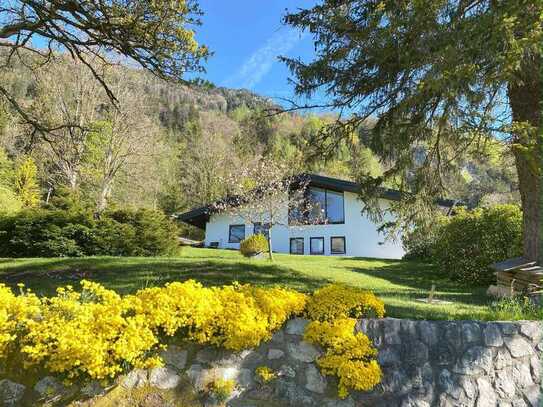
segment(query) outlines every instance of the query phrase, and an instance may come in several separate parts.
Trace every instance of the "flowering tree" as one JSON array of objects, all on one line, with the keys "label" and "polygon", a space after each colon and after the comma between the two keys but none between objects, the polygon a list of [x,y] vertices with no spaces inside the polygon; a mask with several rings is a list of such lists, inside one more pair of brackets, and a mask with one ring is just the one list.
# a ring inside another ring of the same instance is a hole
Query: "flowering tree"
[{"label": "flowering tree", "polygon": [[223,212],[239,217],[247,224],[252,224],[260,226],[260,232],[266,235],[269,247],[269,260],[273,261],[272,233],[274,226],[280,225],[289,226],[303,223],[304,219],[303,214],[308,211],[310,205],[306,198],[305,192],[309,179],[303,176],[295,176],[289,173],[289,169],[285,165],[269,160],[263,159],[248,165],[225,177],[224,181],[228,187],[229,195],[223,200],[216,202],[213,206],[216,211]]}]

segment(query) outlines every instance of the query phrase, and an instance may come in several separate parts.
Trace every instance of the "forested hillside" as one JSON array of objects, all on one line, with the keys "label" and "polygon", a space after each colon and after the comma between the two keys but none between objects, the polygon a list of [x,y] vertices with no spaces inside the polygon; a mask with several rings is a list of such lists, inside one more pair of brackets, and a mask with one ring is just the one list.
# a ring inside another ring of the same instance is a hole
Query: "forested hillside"
[{"label": "forested hillside", "polygon": [[[171,214],[205,203],[228,192],[222,180],[226,174],[235,173],[243,164],[265,157],[287,163],[292,172],[312,171],[345,178],[356,178],[368,174],[377,176],[387,169],[387,163],[379,163],[365,144],[365,135],[371,125],[356,131],[336,147],[331,157],[325,159],[315,154],[314,147],[315,138],[323,126],[334,119],[333,115],[265,114],[274,102],[247,91],[221,88],[202,81],[184,85],[165,82],[147,73],[126,68],[96,65],[108,78],[112,92],[117,96],[117,106],[112,106],[102,86],[92,79],[88,70],[71,60],[60,59],[31,75],[25,66],[17,66],[1,79],[30,111],[53,128],[57,123],[70,122],[74,127],[60,127],[46,136],[32,132],[28,126],[19,123],[19,117],[4,106],[0,114],[0,207],[5,211],[39,204],[58,205],[68,199],[100,211],[106,208],[130,206],[159,208]],[[469,160],[457,163],[458,173],[448,175],[449,197],[461,199],[471,203],[515,201],[517,197],[516,176],[512,160],[500,152],[504,147],[497,141]],[[421,147],[420,153],[422,160],[426,151]]]}]

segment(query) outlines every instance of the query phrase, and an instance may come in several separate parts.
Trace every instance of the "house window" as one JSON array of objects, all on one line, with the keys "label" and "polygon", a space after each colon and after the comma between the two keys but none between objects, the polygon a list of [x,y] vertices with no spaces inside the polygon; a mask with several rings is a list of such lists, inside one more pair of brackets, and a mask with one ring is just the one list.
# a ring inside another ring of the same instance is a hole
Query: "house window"
[{"label": "house window", "polygon": [[311,237],[310,240],[310,254],[315,255],[320,255],[324,254],[324,237]]},{"label": "house window", "polygon": [[330,248],[331,254],[345,254],[346,252],[345,237],[339,237],[335,236],[337,237],[331,237],[330,242]]},{"label": "house window", "polygon": [[326,192],[326,218],[329,223],[335,224],[344,223],[344,196],[343,192],[339,192],[328,190]]},{"label": "house window", "polygon": [[326,190],[319,188],[310,187],[309,192],[309,213],[310,221],[314,223],[324,223],[326,219]]},{"label": "house window", "polygon": [[304,239],[302,238],[291,238],[290,241],[290,253],[293,254],[299,254],[303,255],[304,253]]},{"label": "house window", "polygon": [[229,228],[229,243],[240,243],[245,237],[245,225],[230,225]]},{"label": "house window", "polygon": [[298,223],[323,224],[342,224],[345,222],[344,209],[344,193],[315,187],[310,187],[307,192],[307,196],[305,202],[298,207],[289,209],[289,221],[291,224]]},{"label": "house window", "polygon": [[261,234],[265,236],[267,238],[269,238],[269,234],[270,224],[268,223],[263,223],[257,222],[255,223],[254,224],[254,229],[253,233],[256,234]]}]

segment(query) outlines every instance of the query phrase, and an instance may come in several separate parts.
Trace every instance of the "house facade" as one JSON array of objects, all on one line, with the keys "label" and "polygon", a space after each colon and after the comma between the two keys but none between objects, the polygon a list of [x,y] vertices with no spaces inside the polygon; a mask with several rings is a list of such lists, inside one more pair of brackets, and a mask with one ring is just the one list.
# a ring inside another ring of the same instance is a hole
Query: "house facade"
[{"label": "house facade", "polygon": [[[283,216],[283,221],[273,226],[271,234],[273,252],[301,255],[322,255],[368,257],[388,259],[399,259],[405,254],[400,238],[395,241],[385,240],[385,236],[379,232],[379,226],[363,213],[363,204],[358,198],[359,186],[353,182],[312,174],[308,174],[309,180],[307,187],[312,204],[311,211],[318,215],[318,221],[301,224],[297,222],[289,222],[289,212],[286,206]],[[205,230],[205,246],[230,249],[239,249],[241,240],[255,233],[267,234],[267,224],[249,224],[234,213],[213,211],[210,205],[179,215],[178,219]],[[379,205],[386,210],[391,201],[400,199],[399,191],[383,190],[379,198]],[[389,213],[385,218],[385,222],[395,220]]]}]

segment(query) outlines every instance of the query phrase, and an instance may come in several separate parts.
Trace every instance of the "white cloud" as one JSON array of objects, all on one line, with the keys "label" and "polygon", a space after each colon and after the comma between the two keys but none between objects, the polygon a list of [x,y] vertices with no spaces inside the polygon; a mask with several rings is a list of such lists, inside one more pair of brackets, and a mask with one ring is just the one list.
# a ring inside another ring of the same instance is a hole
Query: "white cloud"
[{"label": "white cloud", "polygon": [[290,51],[301,39],[303,35],[293,29],[284,29],[278,31],[271,36],[262,47],[258,49],[247,59],[236,73],[224,81],[225,86],[246,88],[251,89],[260,82],[265,75],[271,70],[273,64],[276,62],[279,55],[283,55]]}]

